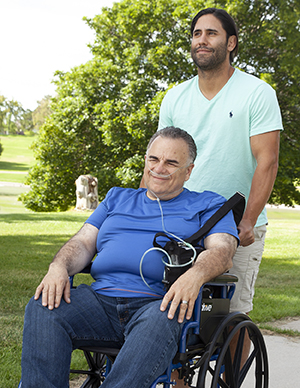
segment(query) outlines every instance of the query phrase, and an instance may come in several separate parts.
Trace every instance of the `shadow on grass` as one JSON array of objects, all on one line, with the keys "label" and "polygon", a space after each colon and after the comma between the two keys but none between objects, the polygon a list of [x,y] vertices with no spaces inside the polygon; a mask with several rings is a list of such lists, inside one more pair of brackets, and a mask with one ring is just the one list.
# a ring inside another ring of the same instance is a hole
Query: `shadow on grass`
[{"label": "shadow on grass", "polygon": [[[16,193],[14,192],[8,192],[10,191],[4,192],[2,189],[0,192],[0,197],[16,197]],[[24,192],[24,188],[16,188],[19,189],[20,194]]]},{"label": "shadow on grass", "polygon": [[59,222],[80,222],[84,223],[84,222],[91,214],[91,212],[84,213],[76,214],[70,213],[27,213],[22,213],[0,214],[0,223],[3,222],[9,223],[28,222],[54,221]]},{"label": "shadow on grass", "polygon": [[27,172],[28,170],[28,166],[27,164],[11,162],[4,161],[0,161],[0,170],[15,171],[23,171]]},{"label": "shadow on grass", "polygon": [[[28,257],[32,253],[34,253],[34,256],[38,255],[47,256],[49,255],[49,249],[51,255],[51,247],[56,248],[70,239],[70,234],[61,234],[57,235],[49,234],[40,234],[36,236],[20,235],[16,234],[11,236],[0,236],[0,244],[1,248],[0,257],[1,258],[5,252],[10,256],[14,256],[15,251],[18,251],[18,258],[26,258],[26,263],[32,263],[32,256]],[[36,245],[41,247],[36,253],[31,251]],[[18,260],[18,264],[22,267],[22,263]],[[14,257],[11,257],[11,260],[14,260]],[[3,262],[2,265],[6,265]],[[7,249],[7,252],[4,250]]]}]

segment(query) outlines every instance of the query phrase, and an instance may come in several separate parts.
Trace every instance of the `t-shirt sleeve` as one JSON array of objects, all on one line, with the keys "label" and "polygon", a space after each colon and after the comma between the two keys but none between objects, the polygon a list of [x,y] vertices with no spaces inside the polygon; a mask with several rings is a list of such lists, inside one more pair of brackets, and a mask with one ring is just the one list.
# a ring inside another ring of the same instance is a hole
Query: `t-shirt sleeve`
[{"label": "t-shirt sleeve", "polygon": [[173,125],[172,117],[170,112],[171,108],[170,97],[170,90],[165,96],[163,100],[160,108],[159,121],[158,125],[158,129],[162,129]]},{"label": "t-shirt sleeve", "polygon": [[108,213],[108,208],[107,203],[112,194],[113,190],[113,189],[114,188],[110,189],[105,198],[99,205],[97,208],[86,221],[85,223],[91,224],[92,225],[99,229],[104,221],[107,217]]},{"label": "t-shirt sleeve", "polygon": [[257,90],[255,94],[251,96],[252,101],[250,107],[251,110],[250,115],[250,137],[256,135],[277,130],[283,130],[282,119],[280,109],[277,98],[275,90],[269,85],[263,82]]}]

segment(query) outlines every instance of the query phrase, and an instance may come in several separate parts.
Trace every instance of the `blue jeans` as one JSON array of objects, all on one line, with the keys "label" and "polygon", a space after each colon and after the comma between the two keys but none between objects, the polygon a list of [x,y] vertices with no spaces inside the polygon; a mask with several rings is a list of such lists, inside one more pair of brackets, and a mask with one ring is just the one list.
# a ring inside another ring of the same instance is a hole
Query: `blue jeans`
[{"label": "blue jeans", "polygon": [[41,305],[41,298],[35,302],[32,298],[26,307],[24,325],[22,360],[22,388],[67,388],[69,384],[69,371],[72,351],[80,346],[97,346],[122,348],[108,376],[103,384],[103,388],[144,388],[149,387],[154,380],[163,373],[176,353],[183,324],[178,323],[176,315],[173,320],[167,319],[167,311],[163,312],[159,310],[161,299],[143,298],[113,298],[98,294],[86,285],[82,285],[77,288],[71,290],[71,303],[61,302],[60,307],[51,311]]}]

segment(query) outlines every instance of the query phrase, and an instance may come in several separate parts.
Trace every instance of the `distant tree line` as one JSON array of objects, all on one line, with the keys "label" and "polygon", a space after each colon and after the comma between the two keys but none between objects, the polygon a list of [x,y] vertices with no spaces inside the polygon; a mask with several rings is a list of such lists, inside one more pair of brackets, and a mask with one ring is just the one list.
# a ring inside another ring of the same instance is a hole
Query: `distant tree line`
[{"label": "distant tree line", "polygon": [[160,103],[168,88],[177,83],[190,78],[196,74],[196,70],[190,58],[190,38],[189,29],[192,18],[200,9],[212,6],[224,8],[233,16],[238,25],[240,38],[239,53],[234,63],[236,67],[264,79],[276,89],[283,116],[284,130],[281,136],[280,164],[277,179],[269,202],[290,205],[300,203],[300,194],[296,186],[300,184],[299,124],[300,120],[300,0],[234,0],[229,1],[174,0],[123,0],[108,8],[103,8],[100,14],[86,21],[95,33],[95,41],[91,46],[93,56],[92,60],[65,73],[57,71],[55,78],[56,95],[51,104],[51,113],[41,128],[35,147],[36,164],[31,170],[27,182],[32,189],[22,197],[25,206],[36,211],[66,210],[75,203],[74,182],[80,174],[92,174],[98,178],[100,200],[111,186],[138,187],[143,168],[143,156],[147,142],[157,128]]},{"label": "distant tree line", "polygon": [[5,135],[24,135],[25,133],[29,133],[38,132],[41,126],[44,122],[46,117],[50,114],[50,103],[51,97],[49,96],[44,97],[41,101],[38,101],[38,106],[33,112],[29,109],[24,109],[21,104],[17,101],[8,99],[1,95],[0,96],[0,134]]}]

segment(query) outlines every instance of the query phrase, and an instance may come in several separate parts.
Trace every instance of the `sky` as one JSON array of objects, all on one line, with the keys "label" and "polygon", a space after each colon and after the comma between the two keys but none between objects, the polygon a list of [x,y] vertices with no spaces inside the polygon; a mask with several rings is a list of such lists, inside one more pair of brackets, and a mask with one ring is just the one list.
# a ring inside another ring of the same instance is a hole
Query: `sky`
[{"label": "sky", "polygon": [[55,95],[55,85],[51,83],[57,70],[68,71],[76,66],[87,62],[92,56],[86,44],[94,42],[94,33],[82,19],[85,15],[91,18],[100,13],[103,6],[111,7],[114,1],[110,0],[0,0],[0,87],[0,94],[10,100],[13,99],[21,103],[24,109],[34,110],[38,106],[38,102],[46,95]]}]

